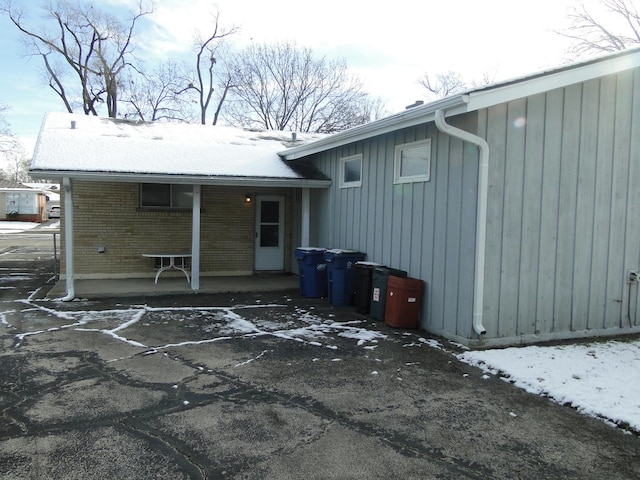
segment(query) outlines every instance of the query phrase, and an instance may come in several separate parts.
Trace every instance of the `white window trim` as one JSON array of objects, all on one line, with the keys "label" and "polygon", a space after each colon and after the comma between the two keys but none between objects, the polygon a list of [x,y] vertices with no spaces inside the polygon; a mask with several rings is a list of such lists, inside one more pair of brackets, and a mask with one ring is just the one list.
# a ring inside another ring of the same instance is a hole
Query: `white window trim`
[{"label": "white window trim", "polygon": [[[345,188],[362,187],[362,175],[363,171],[362,166],[362,162],[363,154],[350,155],[352,156],[342,157],[340,160],[340,170],[339,174],[340,178],[340,188]],[[345,172],[345,164],[355,160],[359,160],[360,164],[360,180],[357,181],[345,182],[344,176]]]},{"label": "white window trim", "polygon": [[[430,181],[431,159],[431,139],[429,138],[423,140],[401,144],[395,146],[394,163],[394,184],[421,182],[425,182]],[[401,170],[401,153],[404,149],[409,148],[421,147],[426,145],[428,154],[427,160],[428,164],[427,173],[419,175],[407,176],[402,177],[400,174]]]}]

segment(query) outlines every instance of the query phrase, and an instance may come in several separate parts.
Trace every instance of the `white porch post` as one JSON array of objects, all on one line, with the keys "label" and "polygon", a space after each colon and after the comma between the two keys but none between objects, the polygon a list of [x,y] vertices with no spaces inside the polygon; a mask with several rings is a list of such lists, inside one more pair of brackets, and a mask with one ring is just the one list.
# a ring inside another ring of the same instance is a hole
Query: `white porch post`
[{"label": "white porch post", "polygon": [[74,274],[74,247],[73,224],[73,207],[72,186],[70,178],[64,176],[63,180],[64,198],[64,227],[65,249],[65,267],[66,289],[66,295],[60,300],[65,301],[72,301],[75,297]]},{"label": "white porch post", "polygon": [[310,188],[303,188],[302,193],[301,206],[302,210],[301,233],[301,246],[309,246],[310,238]]},{"label": "white porch post", "polygon": [[201,196],[201,185],[193,185],[192,227],[192,243],[191,286],[192,290],[199,290],[200,280],[200,218]]}]

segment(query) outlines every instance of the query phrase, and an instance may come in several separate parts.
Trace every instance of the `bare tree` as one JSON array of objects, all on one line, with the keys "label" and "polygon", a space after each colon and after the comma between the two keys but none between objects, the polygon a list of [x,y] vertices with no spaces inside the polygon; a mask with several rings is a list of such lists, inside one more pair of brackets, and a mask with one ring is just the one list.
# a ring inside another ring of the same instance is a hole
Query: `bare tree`
[{"label": "bare tree", "polygon": [[611,53],[640,45],[640,14],[636,6],[637,0],[600,0],[598,4],[600,11],[594,6],[588,7],[583,3],[573,8],[568,16],[570,26],[563,32],[556,32],[574,41],[570,50],[571,54],[578,57],[585,54],[600,53]]},{"label": "bare tree", "polygon": [[25,158],[24,149],[12,132],[10,126],[5,117],[5,113],[9,110],[9,106],[0,103],[0,157],[7,166],[4,170],[0,170],[0,178],[18,183],[22,181],[28,181],[29,160]]},{"label": "bare tree", "polygon": [[[1,9],[24,35],[28,48],[31,53],[42,57],[47,75],[49,85],[61,99],[69,112],[73,111],[73,99],[77,97],[82,98],[82,108],[85,114],[97,115],[99,106],[104,103],[109,117],[116,117],[118,112],[120,77],[128,66],[133,47],[131,42],[136,23],[141,17],[152,12],[152,9],[145,9],[141,0],[135,13],[126,25],[113,16],[100,11],[92,5],[84,5],[64,0],[59,0],[54,3],[50,3],[45,7],[48,23],[52,28],[30,26],[22,10],[13,7],[12,2],[5,2]],[[75,79],[70,88],[68,73]]]},{"label": "bare tree", "polygon": [[222,58],[222,68],[217,71],[215,75],[217,87],[220,93],[218,97],[218,100],[212,124],[216,126],[220,118],[223,106],[230,93],[236,86],[236,77],[228,60],[233,57],[227,49]]},{"label": "bare tree", "polygon": [[252,45],[235,57],[231,68],[236,83],[225,111],[225,116],[231,124],[242,126],[254,126],[275,130],[293,130],[303,132],[334,132],[370,121],[372,113],[376,111],[375,103],[364,90],[361,82],[348,74],[346,62],[342,60],[329,61],[324,57],[317,60],[309,48],[298,48],[294,43],[281,43],[272,45]]},{"label": "bare tree", "polygon": [[466,84],[459,73],[451,71],[441,74],[436,74],[434,79],[430,74],[425,73],[423,77],[417,82],[438,98],[443,98],[453,94],[461,92],[467,88]]},{"label": "bare tree", "polygon": [[494,82],[495,73],[487,72],[483,72],[481,80],[472,80],[469,85],[458,72],[451,71],[441,74],[436,74],[433,78],[427,73],[417,82],[422,86],[435,98],[442,98],[460,93],[471,88],[477,88],[485,86]]},{"label": "bare tree", "polygon": [[13,150],[9,152],[4,156],[7,161],[7,167],[1,172],[3,178],[14,183],[28,182],[30,179],[29,175],[30,159],[25,157],[24,152],[21,147],[20,149]]},{"label": "bare tree", "polygon": [[[194,72],[195,78],[189,79],[187,86],[177,93],[182,93],[193,91],[197,93],[199,108],[200,123],[204,125],[207,121],[206,116],[212,100],[216,84],[215,68],[218,63],[218,54],[222,47],[222,39],[237,32],[238,28],[234,26],[228,29],[221,27],[219,21],[219,12],[213,14],[213,33],[207,37],[198,34],[195,41],[196,58]],[[217,121],[219,112],[226,97],[229,86],[222,93],[218,98],[218,103],[213,123],[214,126]]]},{"label": "bare tree", "polygon": [[128,83],[121,100],[124,105],[124,118],[134,118],[144,121],[155,121],[160,120],[169,121],[190,122],[191,116],[188,106],[189,99],[178,93],[181,88],[181,80],[185,75],[180,66],[169,60],[161,64],[150,73],[137,72],[129,78]]},{"label": "bare tree", "polygon": [[0,153],[5,154],[16,149],[18,147],[18,143],[16,138],[12,133],[8,122],[5,117],[5,113],[9,110],[9,106],[0,103]]}]

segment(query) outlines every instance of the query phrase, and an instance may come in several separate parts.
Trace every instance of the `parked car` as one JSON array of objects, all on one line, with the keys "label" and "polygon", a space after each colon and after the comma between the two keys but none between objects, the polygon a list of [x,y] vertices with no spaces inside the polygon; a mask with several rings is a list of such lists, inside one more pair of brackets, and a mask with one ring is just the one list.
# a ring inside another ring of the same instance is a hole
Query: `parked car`
[{"label": "parked car", "polygon": [[54,206],[50,207],[47,213],[48,213],[48,218],[60,218],[60,207],[58,206]]}]

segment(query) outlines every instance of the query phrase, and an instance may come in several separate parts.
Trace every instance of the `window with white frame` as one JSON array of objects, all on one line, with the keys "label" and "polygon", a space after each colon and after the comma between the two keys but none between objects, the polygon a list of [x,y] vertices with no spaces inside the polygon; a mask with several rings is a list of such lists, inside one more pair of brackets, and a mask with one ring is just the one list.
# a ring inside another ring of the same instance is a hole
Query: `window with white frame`
[{"label": "window with white frame", "polygon": [[140,206],[144,208],[173,208],[177,209],[184,208],[191,208],[193,203],[193,189],[192,185],[174,184],[140,183]]},{"label": "window with white frame", "polygon": [[395,146],[394,171],[394,183],[402,183],[430,181],[431,138],[424,140],[403,144]]},{"label": "window with white frame", "polygon": [[362,185],[362,154],[353,155],[351,156],[340,158],[340,188],[359,187]]}]

